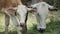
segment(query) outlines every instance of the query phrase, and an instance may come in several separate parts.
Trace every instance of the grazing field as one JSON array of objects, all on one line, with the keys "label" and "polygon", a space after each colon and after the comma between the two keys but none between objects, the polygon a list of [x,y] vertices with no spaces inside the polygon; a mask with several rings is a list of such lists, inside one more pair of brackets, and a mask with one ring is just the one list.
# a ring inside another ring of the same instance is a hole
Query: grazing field
[{"label": "grazing field", "polygon": [[[46,31],[43,34],[60,34],[60,14],[59,11],[58,12],[50,12],[49,17],[47,18],[46,23],[47,23],[47,28],[46,28]],[[27,20],[27,28],[29,29],[27,30],[27,34],[41,34],[40,32],[37,31],[37,29],[36,29],[36,24],[37,24],[36,17],[35,16],[32,16],[32,14],[29,14],[29,16],[28,16],[28,20]],[[4,19],[4,14],[0,14],[0,34],[4,34],[4,29],[5,29],[5,19]],[[9,25],[9,34],[17,34],[17,33],[11,20],[10,20],[10,25]],[[50,17],[50,14],[52,17]],[[19,29],[21,29],[20,27]],[[52,14],[52,15],[51,14]],[[52,15],[53,15],[53,16]]]}]

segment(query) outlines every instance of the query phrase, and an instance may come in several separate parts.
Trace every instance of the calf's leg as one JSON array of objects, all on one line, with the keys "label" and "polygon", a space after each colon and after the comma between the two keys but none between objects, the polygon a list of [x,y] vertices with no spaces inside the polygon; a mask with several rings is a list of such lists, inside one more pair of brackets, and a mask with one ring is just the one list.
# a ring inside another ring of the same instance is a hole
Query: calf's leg
[{"label": "calf's leg", "polygon": [[10,18],[8,15],[5,15],[5,34],[8,34],[8,29]]}]

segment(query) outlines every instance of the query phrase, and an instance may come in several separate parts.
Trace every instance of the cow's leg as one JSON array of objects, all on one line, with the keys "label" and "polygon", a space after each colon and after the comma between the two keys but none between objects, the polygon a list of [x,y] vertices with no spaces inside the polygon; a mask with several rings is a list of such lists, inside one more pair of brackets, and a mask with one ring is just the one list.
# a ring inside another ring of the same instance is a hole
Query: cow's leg
[{"label": "cow's leg", "polygon": [[19,25],[15,16],[11,16],[11,18],[13,22],[13,24],[14,24],[16,29],[18,33],[18,34],[22,34],[21,33],[19,29]]},{"label": "cow's leg", "polygon": [[8,15],[5,15],[5,34],[8,34],[8,28],[10,19]]},{"label": "cow's leg", "polygon": [[18,6],[17,13],[19,14],[20,24],[21,28],[22,26],[22,34],[25,34],[27,30],[26,22],[24,21],[26,20],[27,8],[23,5],[19,5],[21,6]]},{"label": "cow's leg", "polygon": [[18,27],[19,25],[15,16],[16,15],[13,15],[9,14],[9,12],[5,10],[5,13],[10,17],[11,17],[12,20],[14,25],[15,25],[16,31],[17,29],[18,34],[22,34],[21,33]]}]

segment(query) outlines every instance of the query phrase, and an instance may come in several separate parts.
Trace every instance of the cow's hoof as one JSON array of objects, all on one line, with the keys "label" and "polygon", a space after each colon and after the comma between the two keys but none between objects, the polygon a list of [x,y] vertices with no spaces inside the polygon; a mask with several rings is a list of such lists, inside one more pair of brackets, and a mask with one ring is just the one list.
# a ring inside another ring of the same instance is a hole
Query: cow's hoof
[{"label": "cow's hoof", "polygon": [[41,29],[41,27],[38,31],[41,33],[45,32],[45,29]]},{"label": "cow's hoof", "polygon": [[23,27],[27,24],[24,23],[20,23],[20,26]]}]

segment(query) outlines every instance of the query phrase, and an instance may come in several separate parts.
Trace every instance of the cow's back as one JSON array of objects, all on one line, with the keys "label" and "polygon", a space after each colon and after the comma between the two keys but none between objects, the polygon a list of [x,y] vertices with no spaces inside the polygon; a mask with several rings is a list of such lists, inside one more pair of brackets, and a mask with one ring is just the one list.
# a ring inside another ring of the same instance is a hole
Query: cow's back
[{"label": "cow's back", "polygon": [[0,0],[0,9],[4,8],[15,7],[19,5],[20,4],[22,4],[20,0]]}]

